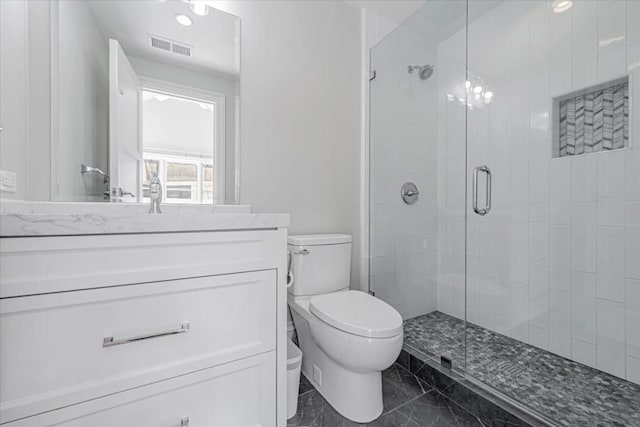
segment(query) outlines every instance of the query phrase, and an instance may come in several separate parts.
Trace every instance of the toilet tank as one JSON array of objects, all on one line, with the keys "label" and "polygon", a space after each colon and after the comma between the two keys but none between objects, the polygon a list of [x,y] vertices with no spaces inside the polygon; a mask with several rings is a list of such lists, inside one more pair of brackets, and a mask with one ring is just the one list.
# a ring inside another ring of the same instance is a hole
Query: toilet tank
[{"label": "toilet tank", "polygon": [[318,234],[314,235],[293,235],[288,237],[288,249],[291,255],[292,264],[291,268],[295,279],[288,291],[295,296],[315,295],[348,289],[350,281],[350,269],[352,240],[351,236],[342,234]]}]

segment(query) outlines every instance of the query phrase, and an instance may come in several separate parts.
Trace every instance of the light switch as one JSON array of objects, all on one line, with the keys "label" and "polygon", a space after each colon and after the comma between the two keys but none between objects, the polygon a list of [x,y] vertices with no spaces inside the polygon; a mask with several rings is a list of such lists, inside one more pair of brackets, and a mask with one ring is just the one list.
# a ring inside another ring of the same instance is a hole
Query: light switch
[{"label": "light switch", "polygon": [[16,193],[17,178],[16,173],[8,171],[0,170],[0,191],[11,192]]}]

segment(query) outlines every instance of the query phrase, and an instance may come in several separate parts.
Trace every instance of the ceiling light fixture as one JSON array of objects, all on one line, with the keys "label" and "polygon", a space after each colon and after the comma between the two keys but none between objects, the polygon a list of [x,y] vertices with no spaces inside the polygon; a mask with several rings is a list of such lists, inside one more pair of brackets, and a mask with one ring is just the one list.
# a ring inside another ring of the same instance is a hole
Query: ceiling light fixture
[{"label": "ceiling light fixture", "polygon": [[554,13],[561,13],[566,11],[571,8],[573,4],[573,0],[555,0],[552,5]]},{"label": "ceiling light fixture", "polygon": [[475,94],[479,94],[481,93],[483,89],[482,86],[479,85],[474,88],[473,87],[473,91]]},{"label": "ceiling light fixture", "polygon": [[176,14],[175,17],[176,21],[180,24],[184,26],[188,27],[193,25],[193,21],[189,16],[182,14]]}]

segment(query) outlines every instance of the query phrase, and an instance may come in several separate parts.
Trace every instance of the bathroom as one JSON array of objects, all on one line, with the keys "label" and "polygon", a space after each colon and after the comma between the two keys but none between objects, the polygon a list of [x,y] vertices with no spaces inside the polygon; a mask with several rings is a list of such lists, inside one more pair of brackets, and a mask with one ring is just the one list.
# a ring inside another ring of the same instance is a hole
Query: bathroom
[{"label": "bathroom", "polygon": [[293,0],[289,1],[145,0],[1,0],[0,5],[0,426],[363,426],[640,426],[640,111],[632,101],[640,85],[640,0]]}]

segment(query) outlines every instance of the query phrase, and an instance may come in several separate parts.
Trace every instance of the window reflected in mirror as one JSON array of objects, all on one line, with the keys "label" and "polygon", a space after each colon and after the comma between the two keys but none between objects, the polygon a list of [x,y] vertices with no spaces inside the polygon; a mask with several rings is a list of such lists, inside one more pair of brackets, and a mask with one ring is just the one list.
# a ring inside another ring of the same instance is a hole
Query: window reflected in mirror
[{"label": "window reflected in mirror", "polygon": [[157,174],[163,184],[163,201],[167,203],[212,203],[216,200],[221,189],[217,186],[216,176],[221,167],[215,154],[222,151],[218,139],[217,127],[220,122],[219,112],[224,108],[220,103],[224,103],[224,99],[217,99],[213,93],[208,100],[195,98],[175,93],[175,87],[173,93],[150,90],[143,90],[142,126],[143,154],[144,163],[142,185],[143,202],[149,201],[149,183],[153,174]]}]

